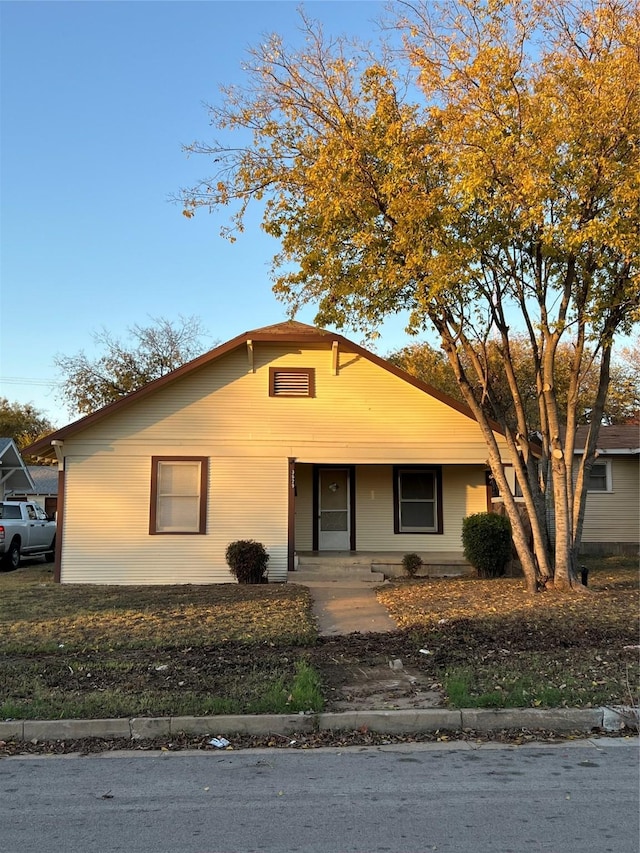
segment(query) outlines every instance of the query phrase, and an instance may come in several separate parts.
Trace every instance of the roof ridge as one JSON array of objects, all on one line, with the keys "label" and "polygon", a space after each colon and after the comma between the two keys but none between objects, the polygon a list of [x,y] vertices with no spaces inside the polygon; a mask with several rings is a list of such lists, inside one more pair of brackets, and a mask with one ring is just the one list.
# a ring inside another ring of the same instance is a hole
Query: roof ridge
[{"label": "roof ridge", "polygon": [[297,331],[304,332],[306,335],[323,336],[334,334],[328,330],[293,319],[288,320],[255,329],[245,332],[247,336],[262,334],[289,334],[293,331]]}]

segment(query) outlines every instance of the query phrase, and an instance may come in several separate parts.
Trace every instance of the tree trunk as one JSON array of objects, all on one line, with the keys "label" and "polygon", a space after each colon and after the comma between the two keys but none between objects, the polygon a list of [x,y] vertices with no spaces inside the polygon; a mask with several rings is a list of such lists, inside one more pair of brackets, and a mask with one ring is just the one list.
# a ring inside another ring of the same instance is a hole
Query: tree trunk
[{"label": "tree trunk", "polygon": [[476,399],[472,388],[465,374],[455,342],[445,324],[433,320],[442,338],[443,347],[449,359],[464,397],[476,419],[487,445],[489,466],[503,497],[504,503],[512,528],[512,536],[522,567],[528,591],[535,594],[538,590],[536,563],[530,548],[518,509],[505,476],[500,452],[493,429],[484,410]]}]

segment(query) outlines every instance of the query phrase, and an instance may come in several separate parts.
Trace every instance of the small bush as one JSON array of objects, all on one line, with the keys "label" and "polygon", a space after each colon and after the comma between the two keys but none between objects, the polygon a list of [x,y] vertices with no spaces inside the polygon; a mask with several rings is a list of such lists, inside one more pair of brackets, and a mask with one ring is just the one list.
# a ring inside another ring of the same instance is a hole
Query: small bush
[{"label": "small bush", "polygon": [[511,527],[508,518],[492,513],[484,512],[472,515],[463,519],[462,538],[465,557],[476,570],[480,578],[493,578],[502,576],[511,557],[512,550]]},{"label": "small bush", "polygon": [[406,553],[402,559],[402,564],[404,569],[408,576],[412,578],[415,577],[418,571],[423,564],[421,557],[415,553]]},{"label": "small bush", "polygon": [[262,544],[253,540],[238,540],[229,544],[225,553],[225,559],[230,568],[232,573],[240,584],[258,584],[267,582],[266,572],[269,556]]}]

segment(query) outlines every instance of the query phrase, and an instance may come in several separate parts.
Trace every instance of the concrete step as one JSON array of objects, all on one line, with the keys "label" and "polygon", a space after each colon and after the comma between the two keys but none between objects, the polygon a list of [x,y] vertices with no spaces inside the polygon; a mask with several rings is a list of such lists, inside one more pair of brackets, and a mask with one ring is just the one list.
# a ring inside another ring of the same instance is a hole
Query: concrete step
[{"label": "concrete step", "polygon": [[372,562],[371,557],[366,555],[358,556],[330,556],[308,555],[299,555],[298,560],[298,564],[299,568],[334,568],[346,570],[352,568],[361,568],[370,569]]},{"label": "concrete step", "polygon": [[373,572],[369,566],[324,566],[318,565],[313,567],[305,566],[299,566],[297,570],[288,574],[288,581],[295,583],[319,582],[324,581],[346,582],[355,581],[362,583],[381,584],[385,579],[383,572]]},{"label": "concrete step", "polygon": [[[299,582],[303,583],[301,572],[310,580],[361,580],[365,582],[381,583],[385,578],[390,579],[406,576],[400,554],[331,552],[322,554],[314,553],[299,553],[296,573],[300,578]],[[424,562],[418,573],[418,577],[452,577],[461,576],[471,573],[471,568],[466,560],[456,554],[443,552],[422,557]]]}]

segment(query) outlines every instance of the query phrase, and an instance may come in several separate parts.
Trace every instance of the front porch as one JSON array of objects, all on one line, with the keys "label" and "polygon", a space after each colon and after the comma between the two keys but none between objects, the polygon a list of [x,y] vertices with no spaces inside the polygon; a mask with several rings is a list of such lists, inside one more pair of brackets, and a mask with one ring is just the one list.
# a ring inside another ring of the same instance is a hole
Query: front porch
[{"label": "front porch", "polygon": [[290,578],[295,570],[352,580],[357,576],[378,581],[405,575],[401,560],[406,553],[417,553],[425,563],[418,574],[431,577],[463,575],[472,572],[462,553],[461,533],[463,517],[487,508],[486,464],[396,464],[392,463],[337,465],[304,462],[289,458],[288,569]]},{"label": "front porch", "polygon": [[[294,562],[294,571],[289,573],[289,582],[299,582],[316,580],[357,581],[380,583],[387,579],[405,576],[402,560],[404,552],[378,551],[303,551],[297,553]],[[472,574],[473,570],[460,552],[447,551],[435,552],[417,552],[424,562],[417,574],[418,577],[452,577]]]}]

